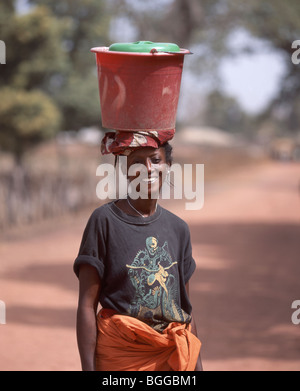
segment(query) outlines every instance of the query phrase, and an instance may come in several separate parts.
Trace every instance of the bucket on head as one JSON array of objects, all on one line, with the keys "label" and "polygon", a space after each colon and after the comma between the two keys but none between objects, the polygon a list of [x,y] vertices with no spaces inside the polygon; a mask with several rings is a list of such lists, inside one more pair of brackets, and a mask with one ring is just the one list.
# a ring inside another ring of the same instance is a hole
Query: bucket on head
[{"label": "bucket on head", "polygon": [[135,43],[125,44],[115,44],[110,47],[97,47],[90,50],[96,54],[102,122],[102,127],[111,129],[131,131],[144,130],[162,130],[175,129],[176,118],[184,59],[184,55],[191,53],[187,50],[181,49],[175,44],[154,43],[146,41],[140,41]]}]

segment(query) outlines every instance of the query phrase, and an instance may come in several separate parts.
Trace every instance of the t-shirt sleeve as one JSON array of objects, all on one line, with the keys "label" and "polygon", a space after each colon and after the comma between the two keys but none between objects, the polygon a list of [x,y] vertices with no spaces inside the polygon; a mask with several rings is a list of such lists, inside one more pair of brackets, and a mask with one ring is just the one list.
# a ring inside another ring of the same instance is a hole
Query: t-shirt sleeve
[{"label": "t-shirt sleeve", "polygon": [[106,247],[105,245],[103,228],[101,229],[100,221],[99,217],[95,211],[89,219],[84,231],[77,258],[76,258],[74,262],[73,269],[77,277],[79,276],[79,270],[81,265],[85,264],[93,266],[97,271],[101,279],[103,278],[104,270],[104,263]]},{"label": "t-shirt sleeve", "polygon": [[192,255],[192,247],[191,243],[190,234],[188,227],[186,227],[187,232],[186,233],[186,242],[184,258],[184,278],[185,284],[189,281],[194,272],[196,268],[196,263]]}]

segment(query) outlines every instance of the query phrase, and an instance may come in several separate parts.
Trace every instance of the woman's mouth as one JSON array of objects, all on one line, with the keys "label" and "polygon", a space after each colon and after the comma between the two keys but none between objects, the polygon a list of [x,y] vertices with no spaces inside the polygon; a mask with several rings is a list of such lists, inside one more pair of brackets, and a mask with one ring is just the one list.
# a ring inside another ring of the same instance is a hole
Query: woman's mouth
[{"label": "woman's mouth", "polygon": [[155,183],[159,178],[158,176],[154,176],[156,177],[146,178],[142,179],[142,182],[146,183],[151,184]]}]

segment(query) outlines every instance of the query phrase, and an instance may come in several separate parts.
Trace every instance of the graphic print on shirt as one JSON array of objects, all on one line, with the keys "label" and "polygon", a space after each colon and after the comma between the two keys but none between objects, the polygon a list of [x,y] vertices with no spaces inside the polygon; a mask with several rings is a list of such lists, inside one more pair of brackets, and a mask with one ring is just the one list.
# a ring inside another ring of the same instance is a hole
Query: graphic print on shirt
[{"label": "graphic print on shirt", "polygon": [[135,295],[129,309],[129,315],[136,317],[153,324],[158,324],[158,329],[162,319],[168,322],[190,322],[190,316],[181,309],[178,301],[180,296],[178,282],[177,261],[172,259],[168,247],[167,240],[160,248],[158,241],[155,237],[148,237],[146,240],[146,247],[142,250],[138,251],[131,265],[126,265],[130,279],[135,289]]}]

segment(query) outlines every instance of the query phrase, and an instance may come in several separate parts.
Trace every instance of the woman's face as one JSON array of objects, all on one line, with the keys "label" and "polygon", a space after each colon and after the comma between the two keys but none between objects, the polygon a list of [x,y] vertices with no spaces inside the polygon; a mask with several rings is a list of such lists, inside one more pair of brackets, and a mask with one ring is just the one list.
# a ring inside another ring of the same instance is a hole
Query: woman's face
[{"label": "woman's face", "polygon": [[[152,198],[157,199],[168,170],[169,166],[166,161],[165,151],[163,147],[157,148],[145,147],[134,151],[127,157],[127,173],[130,184],[130,192],[135,191],[144,199],[148,199]],[[136,199],[140,197],[132,197]]]}]

